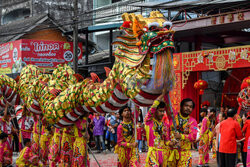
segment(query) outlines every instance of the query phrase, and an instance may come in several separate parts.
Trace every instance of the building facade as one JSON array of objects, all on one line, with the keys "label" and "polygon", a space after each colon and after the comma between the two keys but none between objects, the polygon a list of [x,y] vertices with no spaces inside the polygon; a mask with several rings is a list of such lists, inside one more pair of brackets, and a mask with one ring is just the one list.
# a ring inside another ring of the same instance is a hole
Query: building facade
[{"label": "building facade", "polygon": [[[73,3],[73,1],[61,0],[1,0],[0,5],[0,13],[1,21],[0,25],[8,24],[9,23],[18,20],[46,13],[67,29],[71,29],[74,8]],[[91,0],[78,0],[78,10],[79,16],[78,14],[79,23],[79,27],[91,25],[92,24],[91,20],[87,21],[81,19],[85,18],[86,14],[84,14],[84,12],[89,11],[91,11],[93,6],[93,1]]]}]

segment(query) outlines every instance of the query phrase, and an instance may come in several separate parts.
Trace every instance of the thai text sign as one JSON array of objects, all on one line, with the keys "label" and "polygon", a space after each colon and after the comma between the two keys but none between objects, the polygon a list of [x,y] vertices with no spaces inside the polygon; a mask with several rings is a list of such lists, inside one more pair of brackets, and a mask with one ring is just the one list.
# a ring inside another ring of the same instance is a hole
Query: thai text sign
[{"label": "thai text sign", "polygon": [[[0,45],[0,65],[1,67],[0,74],[16,73],[21,71],[22,67],[26,66],[28,64],[32,64],[37,66],[41,68],[55,68],[58,64],[62,64],[66,63],[72,66],[73,58],[73,43],[71,42],[50,41],[36,40],[22,39],[22,40],[15,41],[7,43]],[[82,44],[78,44],[78,59],[82,59]]]}]

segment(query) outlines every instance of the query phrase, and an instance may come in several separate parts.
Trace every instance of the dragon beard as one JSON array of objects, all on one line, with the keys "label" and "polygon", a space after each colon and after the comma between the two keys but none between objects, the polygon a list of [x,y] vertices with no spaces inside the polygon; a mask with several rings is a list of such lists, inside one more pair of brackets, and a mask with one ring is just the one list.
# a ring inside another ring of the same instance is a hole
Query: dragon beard
[{"label": "dragon beard", "polygon": [[147,85],[147,89],[156,90],[161,90],[165,87],[169,92],[173,87],[173,86],[175,83],[175,76],[173,63],[172,59],[172,52],[168,49],[165,50],[159,53],[153,55],[153,58],[154,62],[152,68],[152,74],[148,84]]}]

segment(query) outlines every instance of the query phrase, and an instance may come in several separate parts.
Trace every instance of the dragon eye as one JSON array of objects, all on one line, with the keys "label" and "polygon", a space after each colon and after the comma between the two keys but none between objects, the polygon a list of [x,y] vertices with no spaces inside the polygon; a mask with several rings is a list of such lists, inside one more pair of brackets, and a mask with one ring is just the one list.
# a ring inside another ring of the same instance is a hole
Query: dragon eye
[{"label": "dragon eye", "polygon": [[149,23],[148,26],[149,30],[151,30],[155,29],[159,27],[159,23],[155,22],[151,22],[153,23]]},{"label": "dragon eye", "polygon": [[167,21],[163,23],[163,27],[167,28],[168,30],[171,26],[172,28],[172,22],[168,21]]}]

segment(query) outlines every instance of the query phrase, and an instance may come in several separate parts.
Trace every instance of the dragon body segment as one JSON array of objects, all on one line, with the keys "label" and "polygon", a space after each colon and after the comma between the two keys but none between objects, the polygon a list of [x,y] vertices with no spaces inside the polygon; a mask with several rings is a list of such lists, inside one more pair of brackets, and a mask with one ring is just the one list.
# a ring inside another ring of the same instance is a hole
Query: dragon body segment
[{"label": "dragon body segment", "polygon": [[125,35],[118,37],[118,40],[112,44],[118,46],[114,54],[116,58],[112,70],[110,70],[106,80],[102,83],[96,82],[92,79],[87,78],[79,82],[78,77],[70,67],[66,65],[60,65],[54,70],[52,74],[43,74],[36,66],[30,65],[23,68],[21,72],[19,81],[17,82],[3,74],[0,79],[0,110],[7,102],[13,105],[22,104],[31,112],[38,114],[42,114],[44,119],[47,123],[52,124],[57,127],[62,127],[73,124],[78,118],[86,112],[114,112],[126,104],[130,99],[139,106],[150,106],[157,97],[161,94],[163,87],[167,87],[170,91],[174,83],[175,77],[173,70],[172,57],[172,50],[174,46],[172,39],[173,32],[170,27],[170,23],[165,19],[161,13],[155,11],[151,13],[149,18],[144,18],[140,15],[128,14],[123,15],[124,24],[121,28],[125,31]]}]

